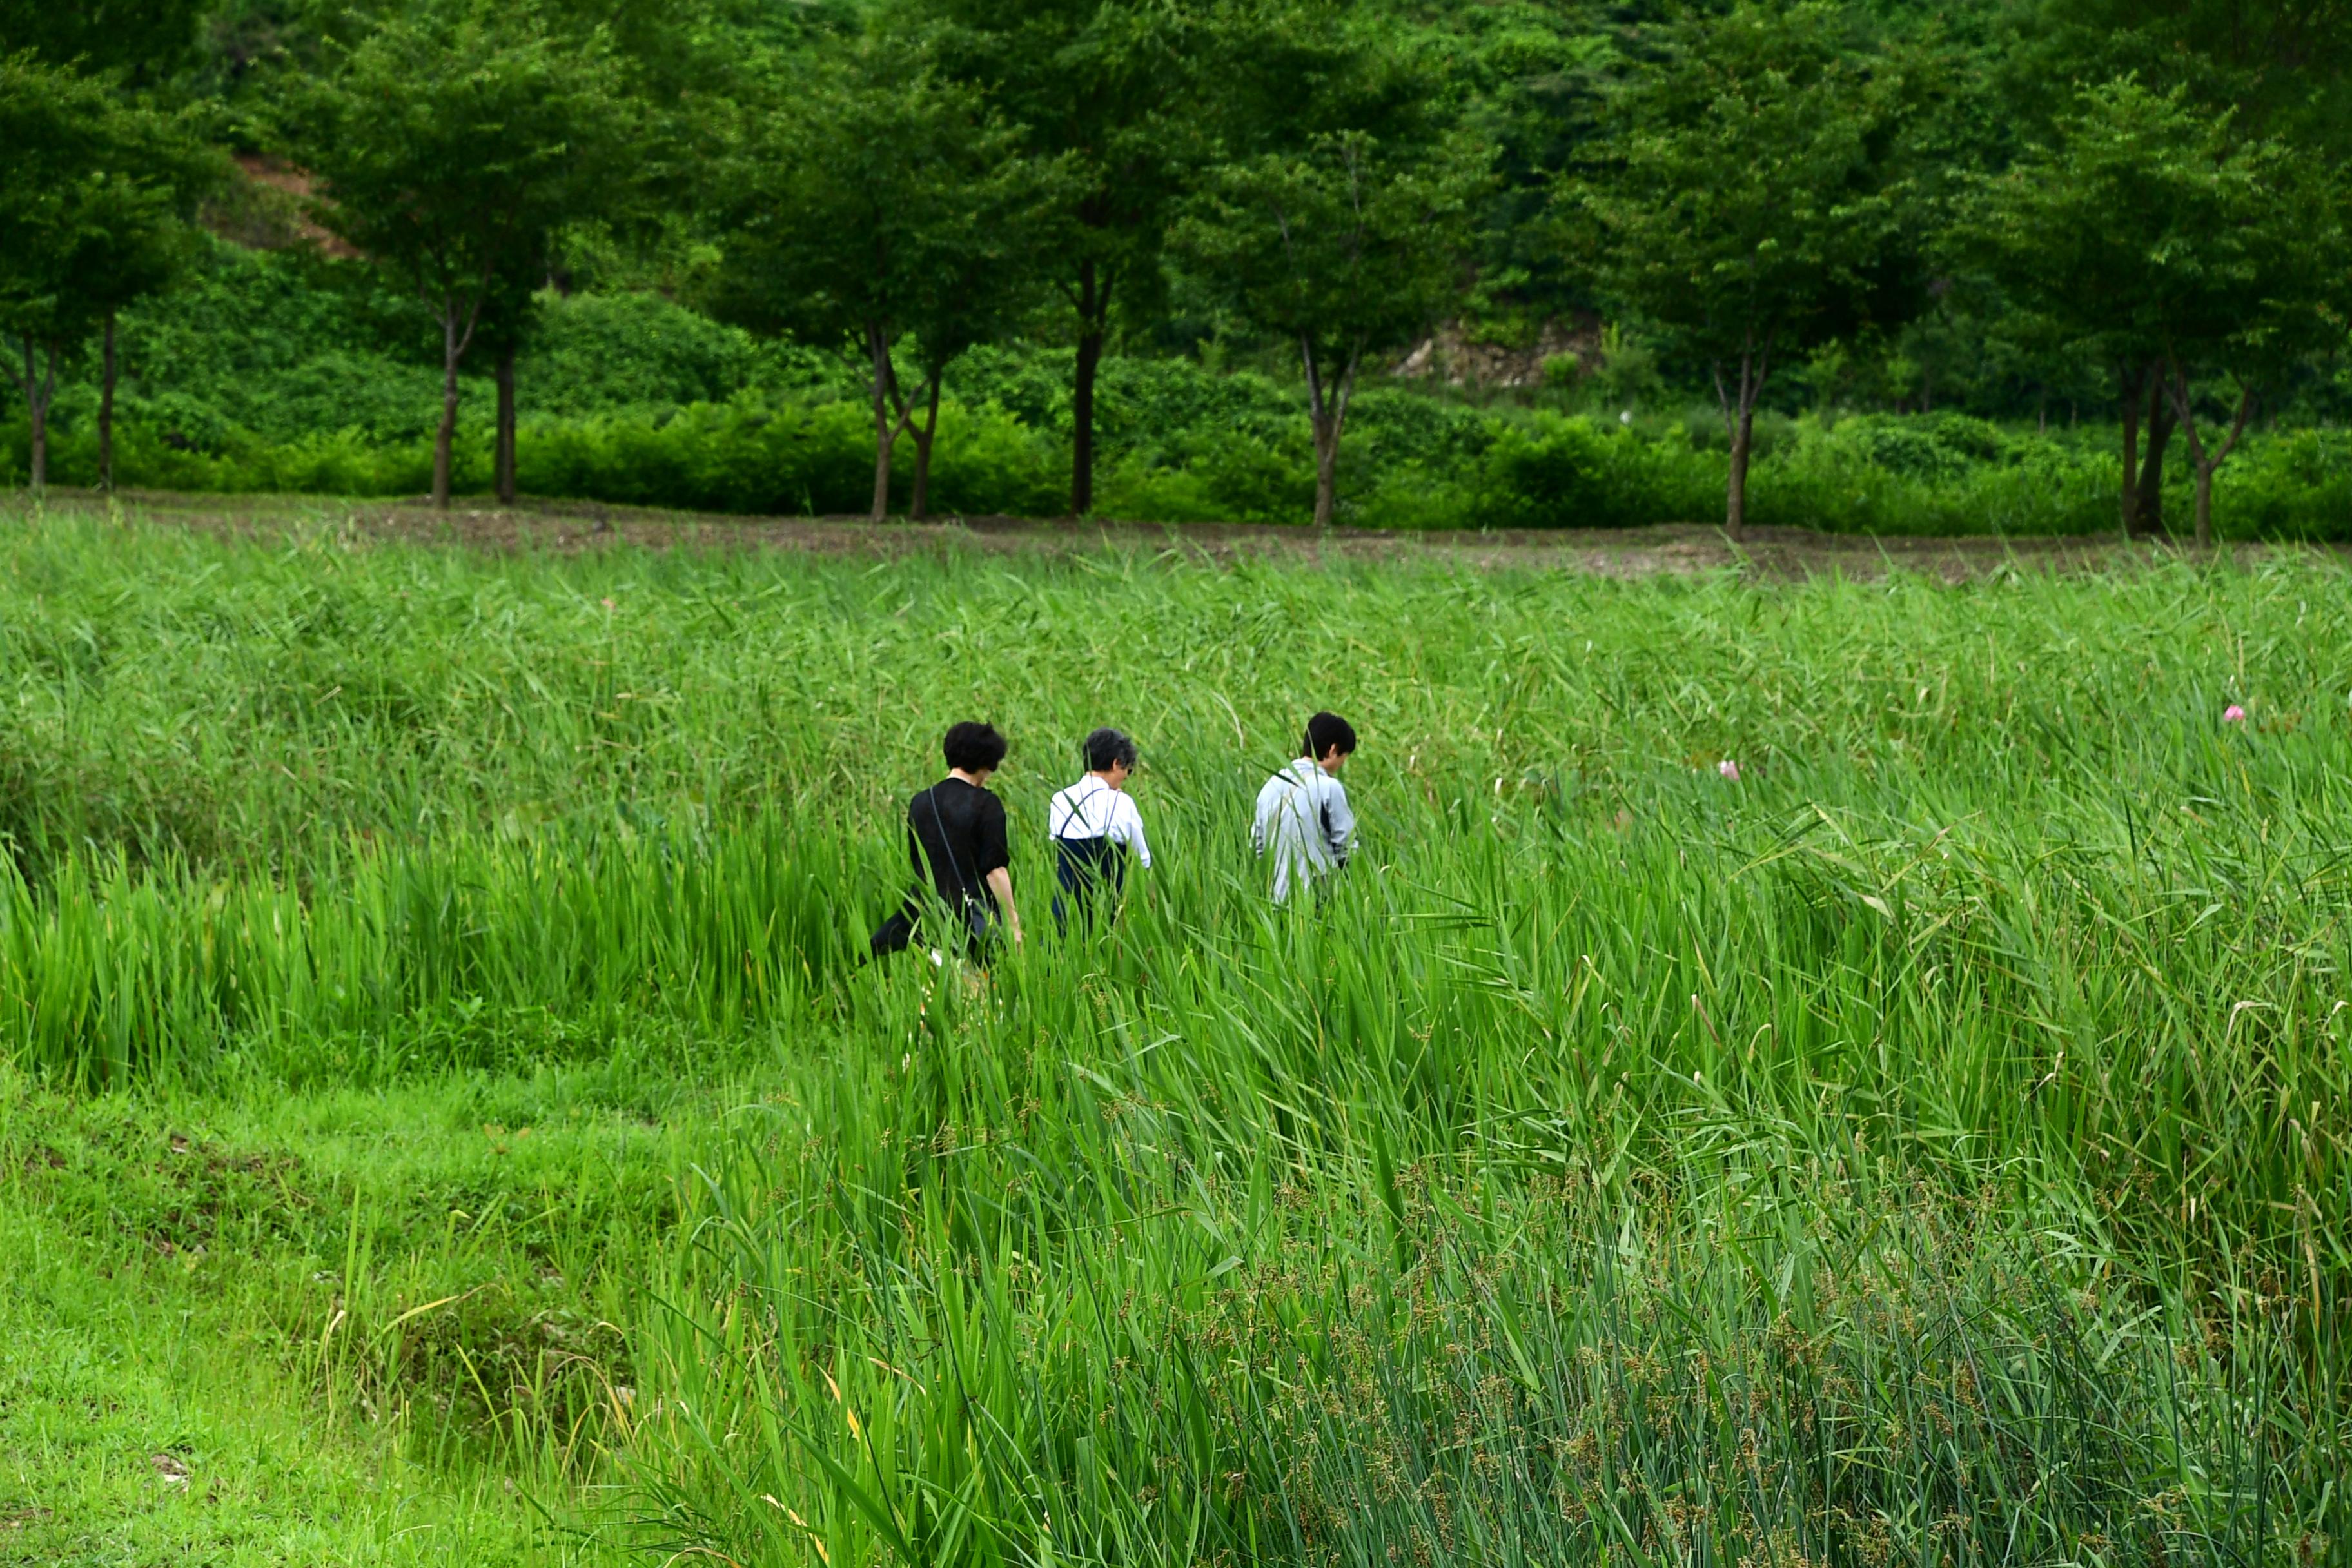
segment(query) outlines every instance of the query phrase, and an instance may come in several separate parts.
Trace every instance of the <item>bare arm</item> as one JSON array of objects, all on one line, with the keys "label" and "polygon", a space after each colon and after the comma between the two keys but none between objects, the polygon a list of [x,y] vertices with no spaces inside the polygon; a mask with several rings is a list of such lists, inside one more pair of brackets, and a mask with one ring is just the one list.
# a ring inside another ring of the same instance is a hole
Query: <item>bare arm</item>
[{"label": "bare arm", "polygon": [[1017,945],[1023,942],[1022,926],[1014,900],[1009,868],[1001,867],[987,873],[985,879],[1002,911],[1013,942]]}]

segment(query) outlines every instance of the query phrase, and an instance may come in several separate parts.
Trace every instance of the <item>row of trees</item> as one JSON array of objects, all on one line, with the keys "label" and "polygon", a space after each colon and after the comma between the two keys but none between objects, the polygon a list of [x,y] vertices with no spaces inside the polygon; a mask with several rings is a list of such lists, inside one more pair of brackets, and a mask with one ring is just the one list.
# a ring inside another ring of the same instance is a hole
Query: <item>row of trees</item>
[{"label": "row of trees", "polygon": [[[438,325],[445,377],[433,494],[446,505],[462,365],[486,353],[497,369],[499,493],[511,500],[515,353],[568,237],[589,231],[656,258],[665,285],[723,318],[850,355],[871,394],[877,518],[885,514],[902,441],[912,446],[914,511],[924,512],[944,374],[975,343],[1045,333],[1073,344],[1071,511],[1092,509],[1096,371],[1118,323],[1166,318],[1170,300],[1297,356],[1316,457],[1318,523],[1330,521],[1350,395],[1365,367],[1471,302],[1539,289],[1531,257],[1609,318],[1633,321],[1719,396],[1730,447],[1726,521],[1741,530],[1753,417],[1775,374],[1833,344],[1883,340],[1970,295],[1993,298],[2011,353],[2107,366],[2121,417],[2124,529],[2156,528],[2165,452],[2177,435],[2194,468],[2198,537],[2209,538],[2211,485],[2264,392],[2301,362],[2343,345],[2352,297],[2340,132],[2351,47],[2306,12],[2329,0],[2157,0],[2061,5],[2034,27],[1964,27],[1926,11],[1780,0],[1593,16],[1590,55],[1541,152],[1466,84],[1458,51],[1402,8],[1333,0],[876,0],[807,26],[707,27],[722,49],[678,46],[683,7],[598,6],[593,21],[562,0],[406,0],[350,20],[281,75],[238,134],[270,144],[314,177],[317,220],[405,283]],[[209,177],[202,118],[140,106],[137,58],[89,76],[53,42],[0,75],[0,326],[19,342],[37,447],[58,355],[170,274],[176,228]]]},{"label": "row of trees", "polygon": [[[1566,196],[1590,265],[1608,299],[1663,328],[1717,388],[1731,442],[1727,526],[1740,531],[1753,413],[1773,368],[1798,355],[1917,319],[1967,277],[1998,289],[2007,308],[2002,329],[2028,355],[2052,361],[2089,354],[2116,375],[2124,448],[2120,526],[2130,535],[2156,529],[2164,443],[2176,428],[2186,439],[2194,470],[2194,536],[2210,543],[2212,476],[2242,435],[2256,401],[2300,361],[2343,348],[2352,313],[2352,262],[2343,170],[2277,138],[2250,134],[2236,107],[2199,105],[2184,85],[2159,91],[2130,74],[2076,87],[2051,117],[2047,132],[1991,173],[1955,145],[1948,49],[1874,46],[1855,37],[1852,14],[1803,3],[1785,9],[1745,8],[1679,30],[1661,65],[1638,74],[1606,105],[1605,134]],[[2218,396],[2225,436],[2200,423]]]},{"label": "row of trees", "polygon": [[102,82],[46,68],[22,57],[0,58],[0,333],[9,340],[12,375],[26,399],[31,432],[31,479],[37,489],[46,480],[47,423],[61,357],[94,335],[102,342],[99,444],[101,481],[111,482],[116,321],[121,310],[166,285],[182,260],[190,236],[185,220],[209,170],[199,142],[184,121],[127,103]]}]

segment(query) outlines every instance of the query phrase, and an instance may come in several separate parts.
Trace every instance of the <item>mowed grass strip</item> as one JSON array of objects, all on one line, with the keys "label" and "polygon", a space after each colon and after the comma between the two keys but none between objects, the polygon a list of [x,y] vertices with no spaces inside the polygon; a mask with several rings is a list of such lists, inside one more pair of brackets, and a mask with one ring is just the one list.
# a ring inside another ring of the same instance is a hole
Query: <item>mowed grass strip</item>
[{"label": "mowed grass strip", "polygon": [[[76,1092],[305,1095],[594,1058],[635,1030],[674,1030],[737,1085],[620,1313],[628,1397],[478,1400],[501,1444],[442,1446],[460,1466],[531,1460],[607,1547],[719,1552],[738,1562],[996,1561],[2251,1561],[2341,1542],[2347,1189],[2344,994],[2352,579],[2320,562],[1975,584],[1600,580],[1409,563],[1210,565],[1150,554],[872,560],[621,553],[559,561],[347,545],[333,533],[246,545],[58,518],[0,543],[0,804],[18,868],[0,891],[0,1037],[23,1071]],[[904,879],[897,803],[935,773],[938,732],[966,716],[999,722],[1033,942],[980,982],[920,962],[861,965],[862,938]],[[1158,864],[1110,933],[1056,942],[1045,918],[1044,802],[1097,722],[1135,733]],[[1270,910],[1245,847],[1248,797],[1317,706],[1354,719],[1363,854],[1318,914]],[[320,1384],[391,1397],[354,1365]]]}]

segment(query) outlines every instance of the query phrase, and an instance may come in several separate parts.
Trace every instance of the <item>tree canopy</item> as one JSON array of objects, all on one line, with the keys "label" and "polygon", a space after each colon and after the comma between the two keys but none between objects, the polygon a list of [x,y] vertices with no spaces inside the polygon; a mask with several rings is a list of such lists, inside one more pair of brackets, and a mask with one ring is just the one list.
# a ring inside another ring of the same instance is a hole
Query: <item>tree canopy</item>
[{"label": "tree canopy", "polygon": [[0,61],[0,336],[12,341],[15,377],[26,400],[31,432],[31,482],[37,489],[46,484],[47,418],[60,362],[95,331],[110,331],[115,311],[169,282],[184,247],[185,214],[203,178],[205,161],[187,122],[123,100],[105,82],[43,63],[27,52]]},{"label": "tree canopy", "polygon": [[153,85],[194,62],[200,23],[210,8],[205,0],[0,0],[0,53],[29,52],[51,65],[121,76],[141,85]]},{"label": "tree canopy", "polygon": [[[1125,410],[1101,390],[1112,355],[1187,357],[1291,378],[1319,524],[1349,511],[1340,451],[1361,383],[1439,367],[1466,391],[1632,413],[1715,404],[1727,529],[1747,525],[1750,458],[1784,414],[1854,406],[2027,416],[2111,409],[2120,435],[2119,524],[2160,530],[2168,455],[2184,447],[2200,537],[2210,532],[2214,476],[2257,411],[2347,415],[2344,167],[2352,166],[2352,17],[2344,0],[129,0],[68,8],[0,0],[0,43],[15,121],[0,247],[0,322],[34,425],[95,343],[110,389],[113,313],[171,282],[191,206],[183,151],[205,137],[250,167],[206,219],[225,233],[326,239],[320,273],[396,279],[441,373],[433,494],[446,501],[466,376],[485,358],[497,380],[495,489],[514,496],[516,366],[549,297],[583,288],[682,301],[790,352],[845,353],[873,423],[873,511],[929,510],[940,409],[977,348],[1018,344],[1059,382],[1024,404],[1068,443],[1070,513],[1091,513],[1103,441],[1124,442]],[[309,224],[222,216],[282,188],[307,195]]]},{"label": "tree canopy", "polygon": [[2210,539],[2211,470],[2229,454],[2234,435],[2205,458],[2190,384],[2215,375],[2235,384],[2233,427],[2241,430],[2257,395],[2299,357],[2343,342],[2347,296],[2342,177],[2273,140],[2242,138],[2231,110],[2200,110],[2182,86],[2160,92],[2127,78],[2084,89],[2049,138],[1983,184],[1951,238],[1957,256],[1985,268],[2017,310],[2020,328],[2046,343],[2076,347],[2116,368],[2126,413],[2124,523],[2130,528],[2139,499],[2130,443],[2139,404],[2152,393],[2179,423],[2198,466],[2197,536]]},{"label": "tree canopy", "polygon": [[615,60],[604,32],[563,33],[535,7],[490,0],[432,0],[372,27],[356,44],[336,50],[332,69],[309,79],[292,99],[289,142],[318,179],[317,216],[359,252],[399,274],[427,308],[441,331],[445,374],[444,416],[436,445],[433,494],[436,504],[447,504],[451,443],[458,403],[457,373],[488,306],[509,279],[543,274],[551,234],[610,197],[625,97]]},{"label": "tree canopy", "polygon": [[1900,323],[1917,305],[1897,253],[1911,194],[1901,161],[1905,78],[1895,61],[1853,38],[1852,19],[1826,5],[1741,5],[1721,16],[1683,23],[1664,33],[1657,58],[1633,66],[1603,108],[1604,135],[1568,192],[1568,217],[1604,299],[1656,325],[1678,351],[1706,369],[1722,407],[1732,447],[1726,526],[1737,537],[1745,523],[1745,483],[1754,412],[1770,373],[1786,359],[1831,340]]},{"label": "tree canopy", "polygon": [[[1048,237],[1068,234],[1059,211],[1072,184],[1069,159],[1032,157],[976,89],[943,75],[929,49],[905,37],[879,37],[825,55],[781,77],[733,122],[726,153],[713,167],[725,239],[703,292],[722,317],[849,353],[867,378],[877,439],[872,516],[887,515],[896,438],[912,433],[918,455],[911,511],[923,516],[942,374],[972,344],[1009,331],[1037,296]],[[915,366],[912,386],[901,375],[902,362]]]},{"label": "tree canopy", "polygon": [[1352,392],[1368,356],[1402,347],[1442,317],[1457,289],[1467,215],[1482,187],[1489,154],[1471,134],[1447,132],[1424,108],[1436,84],[1424,66],[1338,6],[1312,4],[1284,8],[1234,41],[1242,47],[1225,87],[1228,142],[1174,229],[1181,254],[1203,291],[1253,330],[1297,349],[1316,455],[1315,524],[1328,527],[1334,517],[1339,452]]},{"label": "tree canopy", "polygon": [[1062,206],[1067,232],[1052,284],[1067,310],[1059,327],[1076,343],[1071,512],[1078,516],[1092,510],[1095,455],[1095,377],[1119,311],[1147,316],[1163,298],[1162,258],[1168,226],[1204,154],[1201,70],[1220,12],[1200,0],[908,0],[910,22],[933,28],[947,70],[977,87],[1003,122],[1016,127],[1033,157],[1064,162],[1069,173]]}]

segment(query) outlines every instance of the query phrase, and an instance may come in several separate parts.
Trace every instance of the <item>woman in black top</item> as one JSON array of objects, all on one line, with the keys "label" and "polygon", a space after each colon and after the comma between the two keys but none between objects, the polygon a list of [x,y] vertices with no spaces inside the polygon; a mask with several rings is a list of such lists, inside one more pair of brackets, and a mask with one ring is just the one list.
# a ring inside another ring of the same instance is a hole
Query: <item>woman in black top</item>
[{"label": "woman in black top", "polygon": [[921,918],[925,883],[962,931],[961,942],[970,956],[981,958],[992,939],[997,916],[1015,944],[1022,941],[1022,930],[1011,884],[1006,819],[1002,801],[984,786],[1001,765],[1009,747],[992,725],[961,721],[949,730],[941,745],[950,775],[911,799],[908,813],[909,857],[919,885],[904,910],[876,932],[871,945],[876,955],[907,947]]}]

